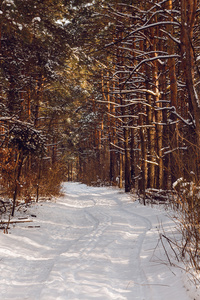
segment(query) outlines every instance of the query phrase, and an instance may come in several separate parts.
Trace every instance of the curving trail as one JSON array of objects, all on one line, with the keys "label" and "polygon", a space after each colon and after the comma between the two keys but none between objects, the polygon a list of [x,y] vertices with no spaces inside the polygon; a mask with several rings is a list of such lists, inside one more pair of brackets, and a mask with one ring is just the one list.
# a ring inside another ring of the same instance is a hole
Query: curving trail
[{"label": "curving trail", "polygon": [[40,228],[30,228],[25,224],[20,224],[11,230],[11,234],[0,236],[0,299],[24,300],[77,300],[81,299],[88,300],[92,299],[111,300],[165,300],[188,299],[180,277],[174,268],[169,267],[162,247],[158,243],[159,235],[158,228],[161,221],[166,230],[171,230],[172,223],[162,211],[143,207],[132,199],[130,195],[126,195],[117,189],[88,187],[77,183],[64,183],[63,189],[64,196],[53,202],[42,202],[29,207],[26,213],[38,215],[34,220],[34,224]]}]

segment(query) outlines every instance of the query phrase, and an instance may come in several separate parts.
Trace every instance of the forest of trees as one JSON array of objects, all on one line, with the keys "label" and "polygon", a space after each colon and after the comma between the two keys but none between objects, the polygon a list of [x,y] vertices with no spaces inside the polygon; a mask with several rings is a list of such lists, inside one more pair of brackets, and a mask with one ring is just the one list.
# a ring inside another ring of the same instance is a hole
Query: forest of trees
[{"label": "forest of trees", "polygon": [[190,192],[190,206],[198,207],[198,189],[200,170],[200,52],[199,36],[200,0],[162,0],[141,1],[127,0],[123,1],[51,0],[0,0],[0,138],[0,176],[1,196],[13,198],[13,215],[16,201],[19,196],[27,201],[34,197],[38,200],[40,195],[50,196],[57,193],[63,180],[77,180],[86,184],[103,185],[113,185],[125,188],[125,192],[136,191],[142,196],[154,191],[171,192],[174,187],[181,195],[182,188],[187,186]]},{"label": "forest of trees", "polygon": [[90,87],[89,97],[86,108],[82,105],[81,122],[81,135],[78,141],[78,168],[77,173],[80,179],[88,183],[103,183],[124,186],[126,192],[136,189],[143,194],[148,189],[171,190],[175,182],[181,178],[197,185],[199,180],[200,113],[199,92],[199,54],[199,1],[158,1],[117,1],[100,3],[96,6],[87,8],[91,13],[90,19],[93,26],[88,29],[88,23],[82,25],[87,33],[87,37],[83,49],[93,63],[85,66]]}]

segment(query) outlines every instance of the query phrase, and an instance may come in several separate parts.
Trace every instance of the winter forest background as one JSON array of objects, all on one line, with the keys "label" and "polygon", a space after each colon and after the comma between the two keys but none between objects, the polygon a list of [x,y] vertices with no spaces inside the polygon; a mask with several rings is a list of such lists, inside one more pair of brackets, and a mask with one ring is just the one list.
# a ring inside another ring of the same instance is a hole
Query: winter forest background
[{"label": "winter forest background", "polygon": [[[109,1],[105,0],[82,1],[48,0],[0,0],[0,175],[1,197],[12,199],[12,215],[19,197],[27,202],[34,198],[54,195],[59,192],[60,184],[63,180],[75,180],[91,185],[114,185],[125,188],[125,192],[136,191],[146,204],[147,198],[170,202],[184,212],[183,216],[188,220],[184,224],[195,240],[194,264],[198,264],[200,207],[199,202],[200,156],[200,1],[194,0]],[[186,243],[192,242],[188,235]]]}]

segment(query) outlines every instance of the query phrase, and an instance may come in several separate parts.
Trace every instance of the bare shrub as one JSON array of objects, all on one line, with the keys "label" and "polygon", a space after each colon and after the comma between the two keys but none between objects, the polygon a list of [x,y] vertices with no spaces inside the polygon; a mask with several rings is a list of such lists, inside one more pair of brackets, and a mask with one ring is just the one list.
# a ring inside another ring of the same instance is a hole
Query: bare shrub
[{"label": "bare shrub", "polygon": [[60,186],[66,172],[66,165],[62,163],[56,162],[52,167],[48,168],[44,171],[42,172],[41,177],[38,183],[37,183],[39,187],[39,192],[40,196],[45,197],[50,197],[53,195],[59,195],[60,193]]},{"label": "bare shrub", "polygon": [[178,222],[180,225],[180,229],[183,237],[182,242],[181,253],[182,257],[187,259],[191,267],[198,271],[200,270],[200,188],[199,184],[192,181],[189,182],[180,177],[174,184],[174,188],[176,192],[176,200],[178,208]]}]

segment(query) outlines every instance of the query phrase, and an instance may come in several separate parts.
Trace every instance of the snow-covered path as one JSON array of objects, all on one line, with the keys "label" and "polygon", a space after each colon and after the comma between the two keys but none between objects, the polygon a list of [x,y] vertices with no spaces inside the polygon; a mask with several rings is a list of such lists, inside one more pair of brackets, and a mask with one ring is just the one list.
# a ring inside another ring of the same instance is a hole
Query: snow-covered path
[{"label": "snow-covered path", "polygon": [[[10,229],[10,234],[0,234],[0,299],[5,300],[9,299],[16,300],[77,300],[81,299],[88,300],[92,299],[111,300],[115,299],[122,300],[178,300],[188,300],[179,269],[169,266],[162,246],[159,242],[159,226],[162,220],[162,226],[168,232],[174,223],[162,211],[143,206],[133,202],[130,196],[123,193],[118,189],[89,187],[76,183],[64,183],[63,188],[65,195],[54,202],[40,202],[29,207],[26,213],[32,215],[33,223],[21,223]],[[16,216],[24,214],[18,210]]]}]

